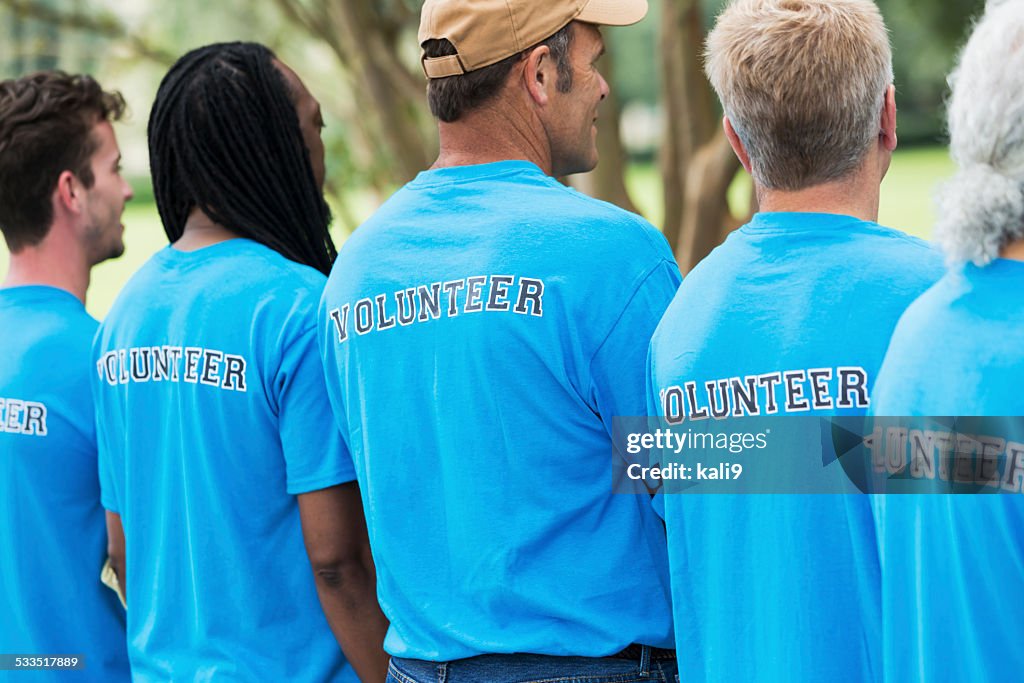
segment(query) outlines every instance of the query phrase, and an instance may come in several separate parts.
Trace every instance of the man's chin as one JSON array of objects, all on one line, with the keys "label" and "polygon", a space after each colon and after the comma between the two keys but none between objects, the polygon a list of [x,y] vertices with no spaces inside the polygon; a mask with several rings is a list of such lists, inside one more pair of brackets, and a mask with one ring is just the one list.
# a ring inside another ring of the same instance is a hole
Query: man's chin
[{"label": "man's chin", "polygon": [[99,256],[101,257],[94,261],[93,265],[97,265],[103,262],[119,258],[125,253],[125,247],[123,242],[119,242],[115,245],[113,245],[104,253]]},{"label": "man's chin", "polygon": [[561,168],[555,167],[554,177],[562,177],[579,174],[588,173],[594,170],[598,164],[598,159],[596,151],[590,159],[578,159],[568,163],[564,163]]},{"label": "man's chin", "polygon": [[106,260],[114,259],[119,258],[124,254],[125,250],[125,246],[123,242],[119,240],[116,245],[113,245],[109,252]]}]

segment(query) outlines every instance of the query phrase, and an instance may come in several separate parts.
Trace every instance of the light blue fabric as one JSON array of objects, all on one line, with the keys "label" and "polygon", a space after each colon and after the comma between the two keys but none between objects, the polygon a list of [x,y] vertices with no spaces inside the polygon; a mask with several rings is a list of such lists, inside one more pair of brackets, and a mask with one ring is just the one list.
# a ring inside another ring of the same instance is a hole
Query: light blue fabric
[{"label": "light blue fabric", "polygon": [[[887,681],[916,680],[924,683],[1020,680],[1024,667],[1024,499],[1019,492],[990,495],[893,495],[876,498],[882,546]],[[982,269],[972,264],[952,270],[912,305],[899,322],[873,394],[873,413],[882,416],[1015,416],[1014,420],[986,420],[1006,440],[1024,441],[1020,423],[1024,412],[1024,325],[1020,306],[1024,289],[1024,262],[998,259]]]},{"label": "light blue fabric", "polygon": [[84,655],[87,667],[82,672],[0,671],[0,681],[58,681],[71,677],[84,682],[128,681],[129,676],[125,637],[125,615],[115,594],[99,582],[100,571],[106,557],[106,532],[98,479],[93,403],[89,385],[91,342],[97,323],[71,293],[45,285],[0,289],[0,549],[0,654]]},{"label": "light blue fabric", "polygon": [[[655,333],[651,346],[649,408],[653,414],[665,415],[663,397],[693,387],[697,405],[686,404],[682,426],[715,427],[711,418],[694,421],[708,406],[707,383],[732,378],[766,377],[765,384],[756,384],[757,414],[864,414],[869,391],[897,319],[910,302],[941,275],[941,257],[927,245],[905,234],[848,216],[806,213],[761,213],[733,234],[688,276]],[[681,681],[874,681],[881,675],[879,569],[875,534],[868,497],[855,495],[699,495],[682,493],[662,496],[666,521]],[[823,463],[819,433],[786,434],[794,443],[793,461],[779,464],[812,477],[843,474],[837,462]],[[738,404],[732,390],[723,392],[731,412]]]},{"label": "light blue fabric", "polygon": [[380,602],[391,623],[384,646],[392,655],[439,662],[490,653],[606,656],[634,642],[664,647],[673,645],[664,532],[646,496],[612,495],[612,416],[643,414],[645,346],[681,278],[664,238],[641,218],[568,189],[526,161],[510,161],[424,172],[397,193],[348,240],[332,272],[321,306],[321,343],[333,407],[357,468],[377,570]]},{"label": "light blue fabric", "polygon": [[188,253],[168,247],[154,256],[127,284],[101,327],[94,346],[94,373],[104,506],[121,514],[127,545],[129,651],[135,680],[336,681],[354,679],[322,612],[303,542],[295,495],[353,480],[352,466],[332,420],[316,349],[315,310],[325,277],[254,242],[238,238]]}]

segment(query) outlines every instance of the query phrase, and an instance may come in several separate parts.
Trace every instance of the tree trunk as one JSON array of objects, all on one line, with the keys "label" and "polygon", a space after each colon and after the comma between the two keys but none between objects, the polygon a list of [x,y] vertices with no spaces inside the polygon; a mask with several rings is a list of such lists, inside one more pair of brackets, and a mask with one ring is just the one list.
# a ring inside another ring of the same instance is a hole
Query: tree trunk
[{"label": "tree trunk", "polygon": [[291,21],[325,42],[335,54],[349,83],[357,115],[351,118],[371,147],[371,158],[363,160],[373,171],[370,176],[377,187],[403,184],[429,165],[436,150],[436,132],[426,106],[424,77],[410,70],[398,57],[403,52],[397,42],[405,38],[401,25],[415,15],[389,16],[381,6],[366,3],[319,0],[311,5],[301,0],[277,0],[278,6]]},{"label": "tree trunk", "polygon": [[662,98],[665,116],[665,134],[661,153],[665,214],[663,229],[684,274],[706,256],[737,223],[730,213],[727,200],[728,188],[740,165],[732,152],[717,120],[713,96],[702,69],[702,49],[704,38],[700,0],[663,0],[660,50],[662,69]]},{"label": "tree trunk", "polygon": [[370,10],[370,3],[337,2],[332,0],[324,0],[331,23],[336,28],[337,38],[332,42],[343,64],[351,70],[355,82],[352,90],[357,98],[366,100],[365,112],[374,112],[361,118],[367,123],[376,124],[380,148],[390,156],[389,167],[395,170],[395,183],[405,183],[430,165],[436,136],[432,120],[427,111],[425,92],[426,81],[422,74],[414,74],[397,58],[401,51],[396,41],[404,37],[400,31],[386,31],[389,18],[378,15],[381,10]]},{"label": "tree trunk", "polygon": [[[625,172],[628,160],[620,137],[621,123],[621,104],[613,87],[609,95],[600,107],[597,131],[597,147],[600,161],[592,172],[571,176],[568,180],[572,186],[588,195],[617,205],[624,209],[636,213],[636,208],[631,198],[625,183]],[[612,83],[612,61],[606,53],[598,63],[599,70],[608,82]]]},{"label": "tree trunk", "polygon": [[687,182],[690,171],[689,165],[699,148],[711,135],[713,126],[713,103],[701,67],[700,53],[703,40],[701,9],[699,0],[663,0],[660,47],[662,73],[662,99],[664,110],[664,131],[661,161],[665,209],[663,231],[674,250],[678,249],[682,229]]},{"label": "tree trunk", "polygon": [[[733,213],[732,219],[725,222],[722,227],[722,231],[719,238],[719,243],[725,240],[733,230],[748,222],[759,209],[759,203],[755,187],[751,184],[747,199],[747,203],[739,214]],[[746,174],[742,169],[739,173]]]},{"label": "tree trunk", "polygon": [[719,244],[739,224],[733,217],[728,206],[727,195],[729,187],[740,165],[727,140],[724,131],[720,130],[713,139],[702,147],[690,162],[687,172],[688,180],[685,189],[684,209],[679,242],[676,254],[681,271],[687,273]]},{"label": "tree trunk", "polygon": [[[426,106],[424,77],[399,57],[407,52],[405,42],[415,27],[417,13],[411,1],[361,2],[346,0],[274,0],[286,19],[330,48],[335,55],[351,101],[346,103],[347,149],[367,186],[382,196],[429,165],[437,148],[436,128]],[[738,166],[719,127],[713,96],[702,71],[703,25],[700,0],[662,0],[659,51],[661,64],[665,130],[660,160],[663,176],[664,218],[663,230],[684,271],[688,271],[740,222],[730,214],[726,194]],[[145,41],[110,12],[83,13],[75,2],[71,11],[51,7],[49,0],[0,0],[16,17],[9,29],[14,43],[19,39],[18,17],[30,17],[59,26],[86,30],[98,35],[127,40],[137,54],[168,64],[178,56]],[[589,194],[635,210],[624,180],[626,161],[619,134],[620,110],[614,90],[602,108],[597,141],[601,161],[594,173],[572,179],[574,184]],[[611,81],[607,58],[602,66]]]}]

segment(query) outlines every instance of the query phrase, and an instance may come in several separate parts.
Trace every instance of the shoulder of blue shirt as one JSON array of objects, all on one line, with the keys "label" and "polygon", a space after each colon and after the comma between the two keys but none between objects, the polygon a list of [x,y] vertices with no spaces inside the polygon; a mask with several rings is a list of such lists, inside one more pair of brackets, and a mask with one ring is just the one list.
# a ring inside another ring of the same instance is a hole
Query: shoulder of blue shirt
[{"label": "shoulder of blue shirt", "polygon": [[[667,241],[660,231],[644,218],[611,203],[591,197],[545,174],[536,166],[523,164],[491,175],[456,181],[460,184],[479,181],[494,182],[517,180],[519,186],[528,185],[529,189],[536,192],[536,201],[511,208],[529,213],[530,221],[535,224],[545,222],[558,226],[584,222],[600,226],[604,239],[579,239],[574,241],[573,249],[578,259],[597,259],[596,265],[619,262],[629,257],[639,257],[645,261],[667,261],[675,266],[675,260]],[[419,188],[436,188],[444,185],[424,182],[421,176],[400,189],[354,232],[344,247],[356,246],[377,228],[387,225],[395,214],[403,214],[408,209],[404,204],[407,194]],[[560,204],[559,210],[547,210],[550,203]]]},{"label": "shoulder of blue shirt", "polygon": [[[860,235],[879,239],[878,245],[892,247],[880,252],[876,252],[876,256],[889,256],[898,260],[905,258],[907,254],[916,253],[921,258],[902,263],[905,268],[914,269],[919,273],[923,271],[935,282],[945,273],[943,254],[937,245],[905,232],[899,229],[872,222],[849,217],[850,222],[846,229],[855,229]],[[709,256],[696,266],[690,277],[698,275],[700,270],[713,266],[715,258],[727,252],[735,240],[741,239],[748,234],[745,229],[749,223],[732,232],[722,245],[713,250]],[[778,231],[777,235],[784,235],[786,231]],[[806,234],[806,230],[801,230],[799,234]]]}]

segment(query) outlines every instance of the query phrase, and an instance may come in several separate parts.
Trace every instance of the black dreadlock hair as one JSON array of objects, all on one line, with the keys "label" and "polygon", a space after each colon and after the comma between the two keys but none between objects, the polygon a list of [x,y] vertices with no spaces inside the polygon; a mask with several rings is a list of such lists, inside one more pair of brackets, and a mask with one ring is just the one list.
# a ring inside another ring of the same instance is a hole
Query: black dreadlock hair
[{"label": "black dreadlock hair", "polygon": [[331,214],[315,177],[286,80],[274,63],[275,55],[265,46],[254,43],[233,42],[210,45],[188,52],[175,63],[160,84],[148,124],[149,153],[155,200],[167,237],[173,242],[182,236],[189,212],[196,206],[213,220],[241,236],[257,241],[289,258],[328,274],[337,253],[328,230]]}]

